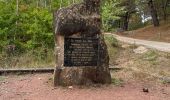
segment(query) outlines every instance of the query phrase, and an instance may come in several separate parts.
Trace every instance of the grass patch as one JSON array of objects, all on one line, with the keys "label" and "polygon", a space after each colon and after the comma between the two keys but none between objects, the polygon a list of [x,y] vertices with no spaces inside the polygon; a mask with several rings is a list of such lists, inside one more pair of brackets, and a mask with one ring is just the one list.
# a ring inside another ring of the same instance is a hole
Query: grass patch
[{"label": "grass patch", "polygon": [[49,67],[54,66],[55,60],[54,53],[53,53],[54,51],[53,50],[49,50],[49,48],[47,51],[43,51],[45,50],[40,48],[36,50],[32,50],[27,52],[20,55],[10,55],[9,57],[9,55],[5,53],[1,53],[0,56],[0,67],[1,69],[16,68],[36,68],[41,67],[41,68],[45,67]]},{"label": "grass patch", "polygon": [[143,55],[143,59],[149,61],[154,61],[158,58],[158,54],[154,51],[150,51],[148,52]]},{"label": "grass patch", "polygon": [[117,40],[111,35],[106,35],[104,36],[107,47],[110,59],[110,64],[114,63],[114,62],[116,58],[116,56],[118,52],[119,45]]},{"label": "grass patch", "polygon": [[170,84],[170,78],[168,79],[169,78],[165,78],[161,80],[161,83],[166,84]]},{"label": "grass patch", "polygon": [[123,79],[119,78],[112,78],[112,84],[118,86],[122,86],[124,82]]},{"label": "grass patch", "polygon": [[142,56],[142,59],[146,61],[149,61],[152,65],[156,65],[158,63],[157,60],[157,59],[159,56],[156,51],[150,50],[152,51],[149,51]]},{"label": "grass patch", "polygon": [[4,81],[5,80],[5,76],[0,76],[0,82]]},{"label": "grass patch", "polygon": [[170,53],[167,53],[166,58],[169,59],[170,59]]},{"label": "grass patch", "polygon": [[119,47],[118,40],[111,35],[105,35],[104,37],[106,41],[106,42],[109,46],[118,47]]}]

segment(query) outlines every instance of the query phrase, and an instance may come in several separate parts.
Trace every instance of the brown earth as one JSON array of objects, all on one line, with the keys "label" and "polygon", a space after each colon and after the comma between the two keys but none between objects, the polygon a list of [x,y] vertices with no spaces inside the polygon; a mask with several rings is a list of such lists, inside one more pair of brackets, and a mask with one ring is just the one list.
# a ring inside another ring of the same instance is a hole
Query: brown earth
[{"label": "brown earth", "polygon": [[151,25],[137,30],[125,32],[123,33],[119,33],[117,34],[121,35],[134,38],[138,39],[151,40],[155,41],[168,42],[170,43],[170,25],[167,21],[167,23],[161,23],[160,27],[154,27]]},{"label": "brown earth", "polygon": [[5,82],[1,82],[0,85],[0,100],[170,100],[170,86],[168,85],[150,86],[149,91],[149,93],[143,93],[142,88],[148,83],[141,83],[133,82],[127,83],[122,86],[112,86],[114,85],[95,87],[74,87],[70,89],[66,87],[64,88],[60,87],[54,88],[51,83],[50,78],[51,76],[52,78],[52,74],[36,74],[34,75],[13,76],[10,76],[6,77]]}]

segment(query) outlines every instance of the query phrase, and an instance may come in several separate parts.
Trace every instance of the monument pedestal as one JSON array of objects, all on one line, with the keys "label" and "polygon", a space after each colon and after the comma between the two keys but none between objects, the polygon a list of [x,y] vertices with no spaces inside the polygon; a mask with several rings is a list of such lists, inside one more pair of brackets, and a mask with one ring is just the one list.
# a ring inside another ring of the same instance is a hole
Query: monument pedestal
[{"label": "monument pedestal", "polygon": [[101,33],[101,27],[100,6],[100,1],[102,0],[83,0],[83,2],[66,8],[59,9],[58,11],[54,12],[54,16],[55,38],[55,46],[56,52],[55,50],[56,56],[56,67],[54,77],[54,85],[57,86],[84,85],[91,84],[110,84],[111,82],[111,77],[109,69],[109,57],[106,44],[105,45],[104,37]]},{"label": "monument pedestal", "polygon": [[100,36],[96,38],[83,37],[68,37],[66,38],[62,36],[57,36],[58,44],[57,48],[56,46],[57,56],[57,63],[55,71],[54,80],[54,85],[57,86],[61,86],[80,85],[101,84],[110,84],[111,82],[111,77],[109,69],[109,58],[107,50],[107,47],[104,41],[103,35],[100,35]]}]

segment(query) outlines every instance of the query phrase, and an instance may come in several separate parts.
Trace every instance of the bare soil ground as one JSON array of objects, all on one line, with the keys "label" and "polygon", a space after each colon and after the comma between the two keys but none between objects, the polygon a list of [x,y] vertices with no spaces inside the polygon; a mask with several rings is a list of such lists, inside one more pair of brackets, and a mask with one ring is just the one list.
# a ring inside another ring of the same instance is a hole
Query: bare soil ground
[{"label": "bare soil ground", "polygon": [[118,33],[120,36],[120,34],[124,36],[130,37],[138,39],[150,40],[154,41],[169,42],[170,44],[170,25],[167,21],[167,23],[161,23],[161,26],[159,27],[153,27],[152,25],[136,30],[122,33]]},{"label": "bare soil ground", "polygon": [[[120,70],[115,70],[111,71],[112,75],[112,85],[105,85],[103,86],[99,85],[82,87],[80,86],[75,86],[69,88],[67,87],[58,87],[54,88],[52,84],[52,80],[53,74],[38,74],[22,75],[18,75],[0,76],[0,100],[170,100],[170,85],[168,81],[163,79],[170,76],[170,55],[166,53],[159,52],[150,50],[144,54],[136,54],[132,51],[137,47],[133,46],[125,46],[124,45],[125,49],[121,48],[117,51],[116,56],[116,60],[111,58],[110,63],[114,67],[120,68]],[[143,92],[143,88],[147,88],[150,92]],[[113,52],[109,46],[109,53]]]},{"label": "bare soil ground", "polygon": [[72,89],[59,87],[55,88],[53,87],[50,80],[48,79],[53,75],[51,74],[38,74],[34,75],[14,76],[10,76],[6,77],[5,82],[1,82],[0,87],[0,100],[170,100],[170,86],[168,85],[148,85],[149,87],[149,93],[144,93],[141,89],[149,83],[132,82],[128,83],[126,83],[122,86],[114,86],[114,85],[95,87],[73,87]]}]

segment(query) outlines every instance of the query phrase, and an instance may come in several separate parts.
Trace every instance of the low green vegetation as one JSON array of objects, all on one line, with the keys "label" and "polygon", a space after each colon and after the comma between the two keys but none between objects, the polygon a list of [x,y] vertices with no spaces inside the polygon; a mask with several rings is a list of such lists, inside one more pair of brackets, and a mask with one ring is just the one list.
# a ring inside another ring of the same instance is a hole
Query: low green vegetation
[{"label": "low green vegetation", "polygon": [[5,78],[4,76],[0,76],[0,82],[2,82],[6,79]]},{"label": "low green vegetation", "polygon": [[169,59],[170,59],[170,53],[167,53],[166,58]]},{"label": "low green vegetation", "polygon": [[0,68],[4,69],[13,68],[30,68],[45,67],[54,67],[55,63],[54,65],[55,59],[54,55],[54,51],[52,48],[51,50],[49,49],[45,50],[40,48],[39,49],[28,51],[25,53],[18,55],[9,55],[6,53],[4,53],[0,54]]},{"label": "low green vegetation", "polygon": [[112,47],[118,47],[119,46],[118,41],[117,39],[112,36],[114,35],[105,35],[105,39],[107,44]]},{"label": "low green vegetation", "polygon": [[116,86],[122,86],[124,82],[121,78],[112,78],[112,84]]},{"label": "low green vegetation", "polygon": [[164,78],[160,81],[164,84],[170,84],[170,78]]},{"label": "low green vegetation", "polygon": [[105,38],[105,42],[106,42],[109,55],[110,59],[110,64],[112,65],[114,62],[116,58],[117,52],[118,54],[119,45],[117,40],[111,35],[105,35],[104,38]]},{"label": "low green vegetation", "polygon": [[143,59],[146,60],[151,61],[155,61],[157,59],[158,55],[155,51],[152,50],[148,52],[143,55]]},{"label": "low green vegetation", "polygon": [[142,59],[148,61],[153,65],[159,64],[158,63],[157,59],[158,57],[158,53],[156,51],[152,50],[149,51],[142,56]]}]

